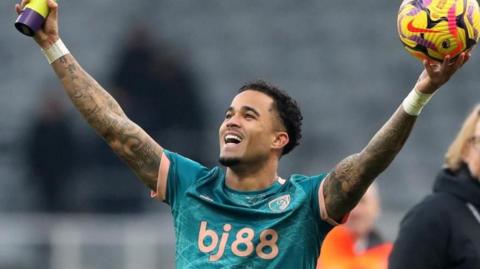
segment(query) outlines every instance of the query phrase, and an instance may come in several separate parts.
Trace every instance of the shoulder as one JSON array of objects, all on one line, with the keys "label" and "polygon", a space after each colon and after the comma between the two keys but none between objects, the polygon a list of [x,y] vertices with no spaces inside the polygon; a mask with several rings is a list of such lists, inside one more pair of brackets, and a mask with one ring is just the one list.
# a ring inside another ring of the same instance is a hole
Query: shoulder
[{"label": "shoulder", "polygon": [[198,177],[207,173],[209,169],[204,166],[198,162],[197,162],[177,153],[169,151],[164,149],[164,153],[167,158],[168,158],[169,162],[169,166],[173,168],[174,171],[182,171],[182,173],[190,174],[199,174]]},{"label": "shoulder", "polygon": [[451,217],[456,208],[455,203],[457,203],[456,199],[450,195],[443,193],[435,193],[426,197],[419,203],[410,209],[403,218],[400,224],[400,233],[408,231],[409,234],[424,234],[426,233],[431,234],[436,233],[441,234],[448,233],[453,222]]},{"label": "shoulder", "polygon": [[163,151],[166,156],[171,162],[175,162],[183,164],[188,164],[194,166],[202,166],[200,163],[186,157],[178,153],[170,151],[166,149],[163,150],[165,151]]},{"label": "shoulder", "polygon": [[289,177],[289,181],[293,184],[297,184],[306,187],[312,185],[319,185],[323,180],[327,174],[326,173],[322,173],[322,174],[312,176],[308,176],[299,174],[293,174]]},{"label": "shoulder", "polygon": [[441,268],[448,258],[448,246],[451,235],[454,230],[455,220],[452,216],[457,209],[458,200],[451,195],[444,193],[435,193],[426,197],[419,203],[409,210],[400,223],[400,227],[398,235],[395,241],[393,250],[389,260],[389,268]]},{"label": "shoulder", "polygon": [[455,196],[445,193],[435,193],[426,197],[419,203],[412,208],[406,215],[415,215],[419,217],[428,218],[443,218],[454,210],[461,202]]}]

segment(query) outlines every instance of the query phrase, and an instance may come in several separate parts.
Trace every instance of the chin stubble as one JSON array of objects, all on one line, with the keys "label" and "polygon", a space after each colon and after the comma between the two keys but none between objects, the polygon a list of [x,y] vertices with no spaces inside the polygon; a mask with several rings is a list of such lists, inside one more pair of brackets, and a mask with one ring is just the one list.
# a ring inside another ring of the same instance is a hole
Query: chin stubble
[{"label": "chin stubble", "polygon": [[238,158],[228,158],[220,157],[219,159],[219,163],[224,166],[227,167],[231,167],[236,165],[240,163],[240,159]]}]

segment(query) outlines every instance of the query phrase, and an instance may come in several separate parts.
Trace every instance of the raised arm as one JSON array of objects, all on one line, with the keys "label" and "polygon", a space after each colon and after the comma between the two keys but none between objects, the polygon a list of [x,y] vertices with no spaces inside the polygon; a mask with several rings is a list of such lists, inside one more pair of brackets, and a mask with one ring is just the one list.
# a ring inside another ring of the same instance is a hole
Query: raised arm
[{"label": "raised arm", "polygon": [[[71,53],[67,53],[50,64],[61,81],[67,94],[77,109],[95,130],[109,145],[118,156],[127,163],[136,174],[150,189],[155,190],[162,149],[147,133],[128,118],[114,98],[95,81],[78,63]],[[54,0],[48,0],[50,11],[44,26],[35,36],[35,40],[43,50],[48,49],[59,40],[58,25],[58,7]],[[16,10],[19,14],[29,0],[23,0],[20,5],[16,4]]]},{"label": "raised arm", "polygon": [[[394,113],[391,117],[375,135],[361,152],[351,155],[339,162],[331,173],[326,177],[323,189],[323,193],[325,201],[325,207],[329,217],[337,221],[342,219],[358,202],[374,179],[389,165],[403,146],[409,135],[417,118],[416,113],[407,113],[406,110],[412,110],[407,107],[410,103],[404,102]],[[454,63],[448,64],[451,60],[448,56],[442,64],[424,61],[424,65],[425,69],[420,76],[413,90],[419,93],[428,95],[432,94],[448,81],[453,74],[470,58],[470,52],[460,54]]]},{"label": "raised arm", "polygon": [[119,105],[108,92],[101,87],[78,63],[72,55],[68,54],[60,58],[51,65],[61,81],[67,94],[75,106],[87,121],[95,130],[108,144],[117,155],[125,162],[150,189],[155,190],[162,149],[146,132],[127,117]]}]

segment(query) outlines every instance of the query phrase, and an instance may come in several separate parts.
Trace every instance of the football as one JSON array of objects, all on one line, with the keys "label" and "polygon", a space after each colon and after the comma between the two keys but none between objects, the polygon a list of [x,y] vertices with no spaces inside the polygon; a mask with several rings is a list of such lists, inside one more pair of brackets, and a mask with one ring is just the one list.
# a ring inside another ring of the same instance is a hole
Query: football
[{"label": "football", "polygon": [[420,60],[428,59],[441,62],[447,54],[453,59],[463,51],[471,49],[478,42],[480,27],[480,12],[477,0],[404,0],[399,9],[397,21],[398,33],[401,41],[408,52]]}]

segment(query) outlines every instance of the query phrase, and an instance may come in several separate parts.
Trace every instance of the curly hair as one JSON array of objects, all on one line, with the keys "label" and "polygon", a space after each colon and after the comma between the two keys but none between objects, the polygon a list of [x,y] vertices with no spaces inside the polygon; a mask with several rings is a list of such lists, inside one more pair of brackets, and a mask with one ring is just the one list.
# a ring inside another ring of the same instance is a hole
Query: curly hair
[{"label": "curly hair", "polygon": [[240,93],[249,90],[257,91],[265,94],[273,99],[274,103],[274,107],[277,111],[280,118],[289,136],[289,143],[283,148],[282,155],[286,155],[298,145],[302,136],[301,132],[301,128],[303,117],[296,101],[283,91],[276,87],[271,85],[266,82],[258,79],[257,81],[251,82],[244,85],[237,91]]}]

